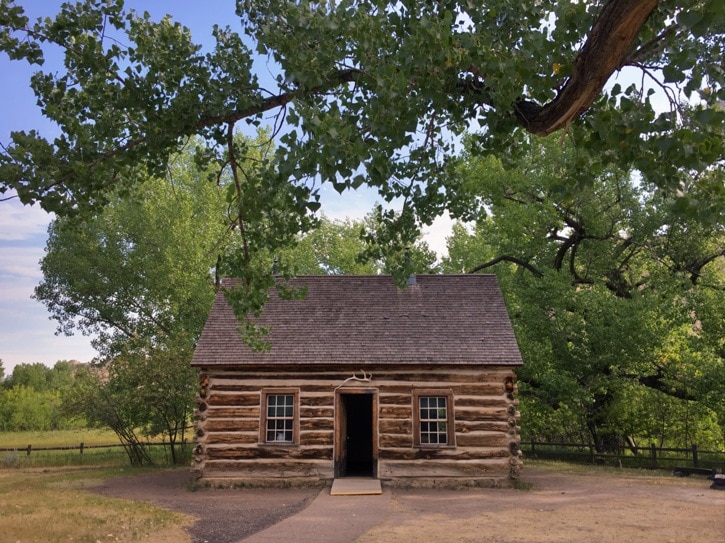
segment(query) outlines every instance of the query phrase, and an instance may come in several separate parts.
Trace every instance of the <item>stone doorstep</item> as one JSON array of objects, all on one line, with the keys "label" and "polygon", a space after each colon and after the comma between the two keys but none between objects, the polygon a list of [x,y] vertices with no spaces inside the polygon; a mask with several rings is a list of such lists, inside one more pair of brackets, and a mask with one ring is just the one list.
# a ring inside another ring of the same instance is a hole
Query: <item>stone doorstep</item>
[{"label": "stone doorstep", "polygon": [[330,491],[330,496],[374,495],[378,495],[382,494],[381,484],[379,479],[356,477],[351,477],[347,478],[335,478]]}]

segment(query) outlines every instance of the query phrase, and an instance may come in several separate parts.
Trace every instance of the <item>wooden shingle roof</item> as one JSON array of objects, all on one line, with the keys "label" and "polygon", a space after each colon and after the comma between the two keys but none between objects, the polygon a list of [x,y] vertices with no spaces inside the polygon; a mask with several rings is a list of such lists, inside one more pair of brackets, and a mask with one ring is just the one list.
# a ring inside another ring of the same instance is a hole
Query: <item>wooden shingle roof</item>
[{"label": "wooden shingle roof", "polygon": [[[273,294],[258,322],[272,328],[268,338],[272,348],[267,352],[254,352],[244,344],[237,330],[239,324],[221,292],[217,296],[193,357],[192,365],[201,367],[214,366],[313,364],[341,364],[361,368],[367,365],[412,364],[521,365],[522,361],[499,286],[494,275],[418,275],[413,286],[398,289],[390,276],[302,276],[291,280],[294,285],[308,287],[305,300],[281,300]],[[226,287],[234,283],[227,279]]]}]

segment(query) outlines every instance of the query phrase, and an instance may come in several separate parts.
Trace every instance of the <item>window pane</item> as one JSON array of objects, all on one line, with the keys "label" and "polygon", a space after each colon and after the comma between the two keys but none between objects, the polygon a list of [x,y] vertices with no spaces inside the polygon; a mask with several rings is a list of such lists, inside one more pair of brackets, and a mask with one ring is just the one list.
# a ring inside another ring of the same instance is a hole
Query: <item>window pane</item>
[{"label": "window pane", "polygon": [[447,397],[443,396],[421,396],[419,399],[419,435],[421,444],[438,445],[446,445],[448,442],[448,420]]},{"label": "window pane", "polygon": [[294,395],[282,394],[269,394],[267,400],[266,442],[293,442],[294,438],[293,434],[294,420]]}]

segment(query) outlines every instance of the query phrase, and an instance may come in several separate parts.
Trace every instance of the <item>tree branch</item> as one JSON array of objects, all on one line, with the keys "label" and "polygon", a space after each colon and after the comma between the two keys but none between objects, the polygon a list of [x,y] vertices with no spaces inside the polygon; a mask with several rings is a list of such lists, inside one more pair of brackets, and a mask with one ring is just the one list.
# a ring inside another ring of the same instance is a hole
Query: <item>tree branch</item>
[{"label": "tree branch", "polygon": [[511,262],[528,270],[537,277],[543,277],[543,273],[536,268],[534,266],[515,257],[506,255],[502,255],[488,262],[479,265],[467,272],[472,274],[494,265],[500,262],[505,261]]},{"label": "tree branch", "polygon": [[657,0],[610,0],[604,6],[575,62],[574,71],[555,99],[543,106],[533,102],[523,100],[515,105],[515,114],[521,125],[532,134],[545,136],[567,126],[570,122],[588,109],[599,95],[610,76],[625,64],[633,42],[659,1]]}]

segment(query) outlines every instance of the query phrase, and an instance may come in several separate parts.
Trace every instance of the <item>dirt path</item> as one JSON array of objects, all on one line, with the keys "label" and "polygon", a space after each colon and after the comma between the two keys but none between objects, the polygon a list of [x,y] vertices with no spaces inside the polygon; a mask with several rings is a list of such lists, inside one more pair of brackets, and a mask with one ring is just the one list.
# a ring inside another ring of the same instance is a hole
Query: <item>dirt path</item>
[{"label": "dirt path", "polygon": [[[708,489],[710,482],[702,478],[649,477],[607,473],[582,475],[527,469],[523,478],[531,490],[386,490],[386,513],[376,512],[373,526],[358,538],[359,532],[345,536],[350,520],[332,512],[327,519],[318,507],[306,509],[319,493],[319,489],[244,489],[234,490],[204,489],[193,492],[188,490],[188,472],[175,470],[110,480],[95,490],[106,495],[150,501],[171,509],[191,514],[200,519],[189,529],[193,542],[228,543],[242,540],[273,525],[276,533],[284,534],[284,526],[299,526],[292,520],[314,515],[309,521],[338,526],[339,543],[346,541],[400,543],[436,541],[482,543],[534,543],[575,542],[598,543],[629,541],[640,543],[722,543],[725,539],[725,492]],[[290,533],[290,540],[304,543],[297,534]],[[297,515],[285,523],[283,519]]]},{"label": "dirt path", "polygon": [[305,508],[319,494],[320,488],[294,489],[209,489],[190,490],[190,475],[188,469],[175,469],[110,479],[90,490],[107,496],[152,502],[168,509],[192,515],[198,519],[188,530],[193,543],[233,543],[273,525]]}]

